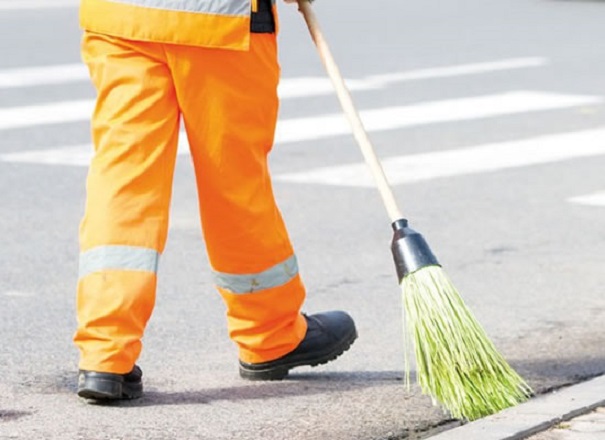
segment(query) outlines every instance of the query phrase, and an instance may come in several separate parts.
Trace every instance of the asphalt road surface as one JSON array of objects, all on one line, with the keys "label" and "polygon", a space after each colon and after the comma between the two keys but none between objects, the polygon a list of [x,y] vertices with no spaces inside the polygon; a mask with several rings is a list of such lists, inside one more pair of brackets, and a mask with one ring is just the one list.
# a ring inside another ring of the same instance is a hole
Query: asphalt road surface
[{"label": "asphalt road surface", "polygon": [[[344,308],[356,318],[361,338],[335,363],[313,369],[302,369],[285,382],[249,384],[238,379],[236,347],[227,339],[223,304],[213,288],[198,221],[193,174],[184,141],[177,166],[169,241],[160,266],[157,306],[149,326],[140,363],[145,373],[147,395],[141,400],[116,406],[90,406],[75,398],[77,355],[71,339],[75,327],[74,302],[78,259],[77,228],[83,209],[86,165],[90,157],[89,118],[95,96],[80,61],[76,0],[0,0],[0,383],[0,439],[347,439],[402,439],[457,425],[417,389],[403,387],[403,356],[400,293],[389,248],[391,229],[383,206],[364,169],[361,155],[347,128],[297,8],[280,3],[281,114],[272,161],[276,193],[291,234],[308,291],[305,312]],[[383,1],[321,0],[314,5],[323,29],[351,89],[406,216],[427,239],[467,303],[509,362],[540,392],[605,373],[605,45],[605,2],[546,0]]]}]

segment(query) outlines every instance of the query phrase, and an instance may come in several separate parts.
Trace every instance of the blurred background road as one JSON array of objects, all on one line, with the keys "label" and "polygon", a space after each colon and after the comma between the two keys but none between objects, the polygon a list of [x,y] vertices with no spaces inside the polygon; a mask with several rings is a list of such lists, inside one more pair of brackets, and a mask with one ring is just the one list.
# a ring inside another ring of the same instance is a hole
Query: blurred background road
[{"label": "blurred background road", "polygon": [[[0,395],[0,439],[400,439],[427,435],[457,425],[415,387],[407,391],[402,383],[403,357],[400,294],[389,248],[390,224],[366,171],[296,7],[280,3],[281,114],[271,163],[277,196],[292,236],[308,293],[306,312],[343,308],[356,318],[361,336],[352,349],[334,364],[296,372],[286,382],[250,384],[238,379],[236,350],[226,335],[223,304],[213,289],[199,225],[193,175],[184,135],[175,178],[170,235],[161,263],[157,305],[145,338],[141,362],[148,392],[144,399],[116,407],[87,406],[74,396],[78,354],[70,341],[75,327],[74,304],[78,254],[77,231],[83,208],[86,167],[90,157],[89,118],[95,96],[80,60],[76,0],[0,0]],[[605,373],[605,102],[605,3],[596,1],[530,0],[395,1],[323,0],[314,3],[324,31],[364,118],[406,216],[424,234],[471,309],[512,365],[540,392]]]}]

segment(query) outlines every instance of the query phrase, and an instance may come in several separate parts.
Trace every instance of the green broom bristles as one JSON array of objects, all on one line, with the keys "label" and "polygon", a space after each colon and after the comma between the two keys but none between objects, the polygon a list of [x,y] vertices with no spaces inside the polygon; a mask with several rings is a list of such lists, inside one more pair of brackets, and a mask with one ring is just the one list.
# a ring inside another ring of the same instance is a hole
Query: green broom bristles
[{"label": "green broom bristles", "polygon": [[513,370],[499,353],[481,326],[474,317],[441,267],[437,266],[426,266],[404,277],[401,283],[403,297],[404,321],[406,325],[406,385],[410,383],[409,347],[408,340],[412,337],[417,368],[417,379],[422,391],[449,411],[454,418],[472,420],[489,415],[527,400],[532,391],[523,379]]}]

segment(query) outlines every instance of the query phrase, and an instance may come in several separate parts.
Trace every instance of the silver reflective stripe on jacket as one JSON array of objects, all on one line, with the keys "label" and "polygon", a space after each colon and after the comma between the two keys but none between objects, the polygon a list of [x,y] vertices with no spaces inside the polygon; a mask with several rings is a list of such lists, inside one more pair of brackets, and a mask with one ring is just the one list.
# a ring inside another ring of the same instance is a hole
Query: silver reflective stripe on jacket
[{"label": "silver reflective stripe on jacket", "polygon": [[197,13],[202,13],[222,15],[241,16],[246,16],[250,14],[250,0],[109,0],[115,3],[120,3],[149,8]]},{"label": "silver reflective stripe on jacket", "polygon": [[286,260],[262,272],[254,274],[248,274],[238,275],[223,273],[214,271],[214,279],[217,286],[225,289],[233,293],[242,294],[251,293],[284,285],[294,278],[298,273],[298,266],[296,257],[293,255]]},{"label": "silver reflective stripe on jacket", "polygon": [[79,269],[79,278],[82,278],[92,273],[107,270],[143,271],[148,272],[157,273],[159,253],[152,249],[140,247],[117,245],[110,245],[96,247],[80,254]]}]

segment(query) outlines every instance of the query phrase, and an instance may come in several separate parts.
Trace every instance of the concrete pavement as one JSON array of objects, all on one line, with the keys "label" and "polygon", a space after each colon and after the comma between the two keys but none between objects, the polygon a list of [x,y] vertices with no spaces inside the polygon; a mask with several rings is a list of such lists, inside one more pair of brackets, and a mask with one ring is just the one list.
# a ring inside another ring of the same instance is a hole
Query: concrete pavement
[{"label": "concrete pavement", "polygon": [[580,416],[569,421],[560,423],[548,431],[536,435],[530,438],[530,440],[600,440],[605,438],[605,407],[600,407],[590,413]]}]

